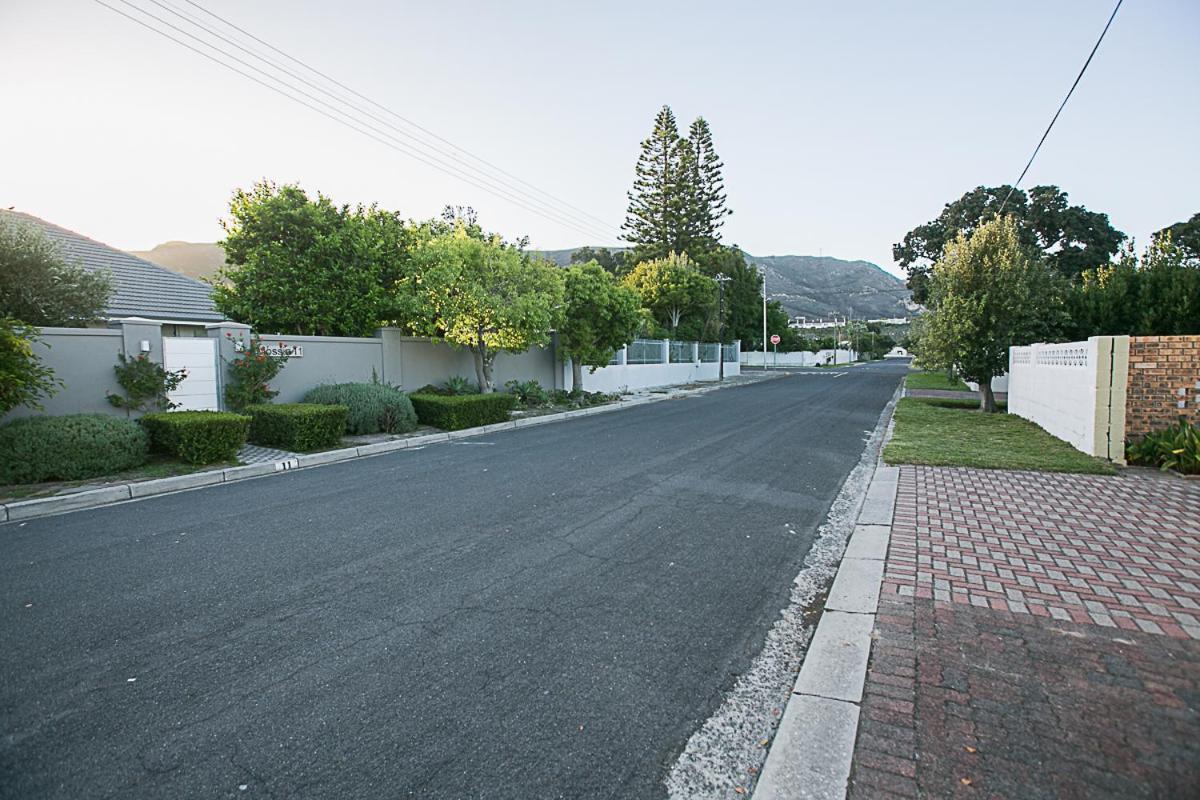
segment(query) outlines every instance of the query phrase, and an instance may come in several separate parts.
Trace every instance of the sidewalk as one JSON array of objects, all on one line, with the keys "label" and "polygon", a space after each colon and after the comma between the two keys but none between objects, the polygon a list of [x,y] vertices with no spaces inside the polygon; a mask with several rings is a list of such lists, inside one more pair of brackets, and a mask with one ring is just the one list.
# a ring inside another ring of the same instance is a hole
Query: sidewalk
[{"label": "sidewalk", "polygon": [[1108,477],[902,466],[849,786],[849,797],[1127,798],[1200,796],[1200,484],[1139,471]]}]

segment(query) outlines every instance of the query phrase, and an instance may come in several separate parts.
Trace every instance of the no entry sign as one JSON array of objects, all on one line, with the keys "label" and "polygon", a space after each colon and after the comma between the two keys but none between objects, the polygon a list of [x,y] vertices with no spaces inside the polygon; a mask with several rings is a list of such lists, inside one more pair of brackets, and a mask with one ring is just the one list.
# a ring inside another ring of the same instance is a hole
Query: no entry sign
[{"label": "no entry sign", "polygon": [[773,334],[770,338],[771,344],[776,345],[780,343],[781,337],[777,334]]}]

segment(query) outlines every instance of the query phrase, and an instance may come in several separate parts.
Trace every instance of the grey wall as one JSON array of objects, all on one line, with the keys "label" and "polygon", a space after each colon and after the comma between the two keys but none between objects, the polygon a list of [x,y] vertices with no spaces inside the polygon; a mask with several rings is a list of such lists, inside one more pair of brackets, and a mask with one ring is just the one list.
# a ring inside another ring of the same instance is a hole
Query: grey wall
[{"label": "grey wall", "polygon": [[290,358],[270,387],[280,392],[273,402],[300,402],[308,391],[321,383],[371,382],[373,373],[380,381],[387,382],[383,358],[383,341],[378,338],[358,338],[288,336],[264,338],[264,342],[280,342],[303,347],[303,356]]},{"label": "grey wall", "polygon": [[65,384],[55,396],[42,401],[45,411],[41,413],[26,407],[18,407],[4,417],[4,421],[42,413],[54,415],[100,412],[124,415],[123,411],[110,405],[105,398],[106,392],[121,393],[120,388],[116,382],[114,368],[117,364],[117,356],[124,351],[122,330],[112,329],[55,328],[41,328],[41,339],[34,344],[34,351],[44,364],[54,370],[55,376]]},{"label": "grey wall", "polygon": [[[385,380],[407,391],[412,391],[429,384],[437,385],[456,375],[475,381],[475,369],[472,355],[467,348],[457,348],[440,341],[407,336],[394,329],[383,329],[379,333],[384,343]],[[519,354],[501,353],[496,356],[493,377],[497,386],[502,387],[507,380],[537,380],[548,389],[561,388],[561,369],[556,369],[553,343],[546,348],[538,347]]]}]

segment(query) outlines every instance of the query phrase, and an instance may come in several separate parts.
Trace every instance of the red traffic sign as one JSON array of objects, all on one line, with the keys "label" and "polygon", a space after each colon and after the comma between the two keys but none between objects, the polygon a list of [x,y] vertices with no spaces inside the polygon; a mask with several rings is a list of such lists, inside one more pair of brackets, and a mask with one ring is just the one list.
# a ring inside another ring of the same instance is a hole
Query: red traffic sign
[{"label": "red traffic sign", "polygon": [[781,337],[777,334],[773,334],[770,338],[771,344],[776,345],[780,343]]}]

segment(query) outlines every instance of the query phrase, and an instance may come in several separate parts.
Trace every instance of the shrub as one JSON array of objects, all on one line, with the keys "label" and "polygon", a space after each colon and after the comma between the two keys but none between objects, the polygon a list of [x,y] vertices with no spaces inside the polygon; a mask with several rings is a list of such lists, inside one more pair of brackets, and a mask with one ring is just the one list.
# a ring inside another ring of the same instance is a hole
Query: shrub
[{"label": "shrub", "polygon": [[[279,391],[270,389],[268,383],[276,377],[288,360],[288,355],[274,353],[262,343],[261,338],[253,337],[248,346],[239,338],[235,343],[242,354],[229,362],[229,381],[225,388],[226,403],[232,410],[242,412],[250,406],[267,403],[277,395]],[[232,334],[226,333],[227,338],[233,339]]]},{"label": "shrub", "polygon": [[407,395],[393,387],[377,383],[320,384],[305,395],[304,402],[325,405],[344,405],[349,409],[346,424],[346,432],[351,434],[402,433],[415,429],[417,425],[417,416]]},{"label": "shrub", "polygon": [[117,357],[119,362],[114,368],[117,382],[125,392],[125,396],[106,392],[106,398],[111,405],[125,410],[127,417],[131,411],[141,411],[146,409],[165,410],[173,408],[177,405],[169,400],[168,394],[179,386],[186,377],[186,370],[169,371],[143,353],[131,358],[120,352]]},{"label": "shrub", "polygon": [[140,420],[141,425],[149,432],[152,449],[175,456],[191,464],[210,464],[233,460],[246,441],[249,433],[250,417],[233,413],[210,411],[187,411],[189,412],[156,413],[145,415]]},{"label": "shrub", "polygon": [[480,394],[479,389],[477,384],[462,376],[453,376],[443,384],[443,390],[450,395],[465,395]]},{"label": "shrub", "polygon": [[551,394],[536,380],[523,381],[509,380],[505,385],[509,392],[517,398],[520,405],[526,408],[540,408],[552,405]]},{"label": "shrub", "polygon": [[516,403],[516,396],[504,393],[490,393],[471,395],[451,396],[412,394],[410,398],[421,423],[449,431],[462,429],[507,421]]},{"label": "shrub", "polygon": [[251,417],[249,440],[258,445],[277,447],[294,451],[306,451],[338,445],[346,427],[346,421],[349,411],[347,406],[295,403],[272,405],[256,405],[248,407],[246,411]]},{"label": "shrub", "polygon": [[51,396],[62,386],[62,382],[54,377],[53,370],[45,366],[34,352],[32,345],[38,338],[36,329],[9,317],[0,317],[0,417],[21,404],[41,411],[40,399]]},{"label": "shrub", "polygon": [[109,474],[141,465],[146,461],[149,448],[149,435],[137,422],[102,414],[78,414],[61,416],[43,416],[18,419],[0,427],[0,483],[30,483],[51,480],[77,480]]},{"label": "shrub", "polygon": [[1126,453],[1128,460],[1132,463],[1159,467],[1163,470],[1174,470],[1183,474],[1200,474],[1200,428],[1181,420],[1178,424],[1163,430],[1150,433],[1141,439],[1127,444]]}]

